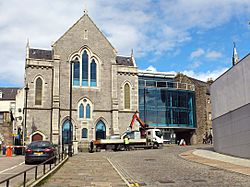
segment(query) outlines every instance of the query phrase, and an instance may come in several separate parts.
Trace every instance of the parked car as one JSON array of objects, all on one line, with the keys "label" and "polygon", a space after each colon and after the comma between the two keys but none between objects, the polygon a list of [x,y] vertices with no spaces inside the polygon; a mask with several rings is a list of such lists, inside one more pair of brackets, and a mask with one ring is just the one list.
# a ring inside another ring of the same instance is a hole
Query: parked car
[{"label": "parked car", "polygon": [[56,151],[55,147],[51,142],[47,141],[35,141],[31,143],[27,146],[27,147],[25,151],[25,164],[29,164],[37,162],[43,162],[53,157],[55,158],[50,160],[49,163],[54,163],[56,160]]}]

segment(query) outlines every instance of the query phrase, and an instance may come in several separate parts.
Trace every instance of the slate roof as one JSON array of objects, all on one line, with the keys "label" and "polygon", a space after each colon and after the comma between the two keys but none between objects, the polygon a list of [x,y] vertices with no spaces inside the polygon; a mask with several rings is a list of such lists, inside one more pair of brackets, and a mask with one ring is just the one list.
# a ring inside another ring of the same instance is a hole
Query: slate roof
[{"label": "slate roof", "polygon": [[118,65],[133,66],[134,66],[134,65],[133,61],[131,57],[117,56],[116,58],[116,62]]},{"label": "slate roof", "polygon": [[40,59],[52,60],[52,50],[46,50],[38,49],[34,49],[30,48],[29,51],[29,58]]},{"label": "slate roof", "polygon": [[21,89],[19,88],[12,88],[4,87],[0,87],[0,92],[2,92],[2,98],[0,98],[0,102],[2,100],[15,100],[15,98],[17,94],[18,89]]}]

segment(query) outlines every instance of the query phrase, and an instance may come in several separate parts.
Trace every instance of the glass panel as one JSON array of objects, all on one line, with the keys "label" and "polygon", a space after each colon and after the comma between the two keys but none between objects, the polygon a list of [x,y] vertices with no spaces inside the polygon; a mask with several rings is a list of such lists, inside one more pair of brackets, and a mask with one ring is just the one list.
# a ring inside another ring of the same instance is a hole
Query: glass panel
[{"label": "glass panel", "polygon": [[84,118],[84,108],[82,103],[79,107],[79,118]]},{"label": "glass panel", "polygon": [[39,78],[37,78],[36,83],[35,98],[35,105],[41,105],[42,103],[42,80],[39,76]]},{"label": "glass panel", "polygon": [[188,117],[188,113],[186,112],[180,111],[179,114],[179,122],[180,124],[184,124],[188,125],[189,120]]},{"label": "glass panel", "polygon": [[156,87],[156,81],[152,81],[146,80],[146,86],[149,87]]},{"label": "glass panel", "polygon": [[181,107],[185,107],[186,109],[187,105],[187,95],[188,94],[179,92],[178,95],[178,106]]},{"label": "glass panel", "polygon": [[73,85],[78,86],[80,85],[80,65],[79,60],[78,62],[74,62],[73,65]]},{"label": "glass panel", "polygon": [[130,109],[130,87],[128,83],[126,83],[124,87],[124,101],[125,109]]},{"label": "glass panel", "polygon": [[82,138],[87,138],[88,136],[88,132],[87,128],[83,128],[82,131]]},{"label": "glass panel", "polygon": [[173,124],[179,124],[179,112],[177,110],[173,110]]},{"label": "glass panel", "polygon": [[86,109],[86,118],[89,119],[90,119],[90,106],[91,105],[87,104]]},{"label": "glass panel", "polygon": [[97,85],[96,81],[97,83],[96,79],[97,75],[95,74],[97,74],[96,69],[96,64],[94,58],[91,63],[91,79],[90,86],[96,87],[95,86]]},{"label": "glass panel", "polygon": [[172,106],[174,107],[178,107],[178,92],[172,92],[171,96],[172,94]]},{"label": "glass panel", "polygon": [[162,82],[158,81],[157,83],[157,87],[167,87],[167,82]]},{"label": "glass panel", "polygon": [[84,51],[82,57],[82,86],[88,86],[88,55],[86,51]]}]

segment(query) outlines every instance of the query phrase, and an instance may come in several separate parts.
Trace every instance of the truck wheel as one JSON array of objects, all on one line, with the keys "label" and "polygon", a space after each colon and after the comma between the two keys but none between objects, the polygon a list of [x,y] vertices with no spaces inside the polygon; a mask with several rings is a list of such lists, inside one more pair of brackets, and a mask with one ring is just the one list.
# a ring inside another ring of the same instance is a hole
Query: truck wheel
[{"label": "truck wheel", "polygon": [[153,145],[153,149],[158,149],[159,148],[159,144],[158,143],[154,143]]},{"label": "truck wheel", "polygon": [[124,145],[119,145],[118,148],[118,150],[122,151],[126,150],[125,149]]},{"label": "truck wheel", "polygon": [[101,150],[101,148],[100,147],[96,147],[96,152],[100,152]]}]

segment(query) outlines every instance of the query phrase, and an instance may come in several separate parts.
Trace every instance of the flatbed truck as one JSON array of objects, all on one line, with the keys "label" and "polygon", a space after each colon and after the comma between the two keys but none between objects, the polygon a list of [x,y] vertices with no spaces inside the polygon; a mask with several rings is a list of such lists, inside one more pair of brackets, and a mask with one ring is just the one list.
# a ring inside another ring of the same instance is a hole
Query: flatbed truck
[{"label": "flatbed truck", "polygon": [[102,139],[93,141],[93,145],[94,145],[96,151],[100,151],[102,149],[111,149],[115,151],[120,151],[125,150],[124,141],[123,137],[126,136],[130,136],[129,141],[129,148],[132,149],[144,148],[145,149],[156,148],[154,149],[162,147],[163,143],[163,137],[162,132],[158,129],[149,129],[145,131],[146,136],[144,137],[146,138],[141,138],[140,136],[140,132],[138,131],[130,131],[121,136],[121,138],[117,139]]}]

